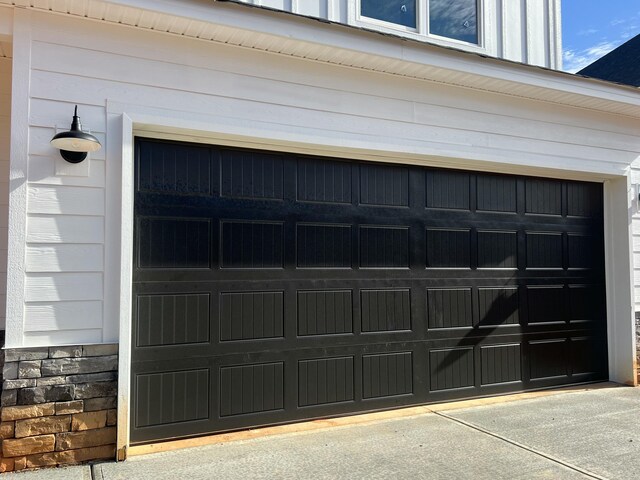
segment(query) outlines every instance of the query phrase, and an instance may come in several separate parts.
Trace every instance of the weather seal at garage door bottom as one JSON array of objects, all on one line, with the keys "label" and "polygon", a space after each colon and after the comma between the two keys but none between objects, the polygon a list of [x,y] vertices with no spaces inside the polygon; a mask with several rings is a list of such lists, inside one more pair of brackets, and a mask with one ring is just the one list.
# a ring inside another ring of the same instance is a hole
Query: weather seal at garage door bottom
[{"label": "weather seal at garage door bottom", "polygon": [[480,406],[498,404],[544,397],[565,393],[583,392],[608,388],[616,388],[625,386],[611,382],[598,382],[589,384],[583,384],[543,389],[512,394],[492,396],[471,399],[388,410],[306,421],[295,423],[276,425],[210,435],[131,446],[127,451],[127,457],[137,456],[236,441],[252,439],[276,435],[292,434],[331,428],[365,424],[380,421]]}]

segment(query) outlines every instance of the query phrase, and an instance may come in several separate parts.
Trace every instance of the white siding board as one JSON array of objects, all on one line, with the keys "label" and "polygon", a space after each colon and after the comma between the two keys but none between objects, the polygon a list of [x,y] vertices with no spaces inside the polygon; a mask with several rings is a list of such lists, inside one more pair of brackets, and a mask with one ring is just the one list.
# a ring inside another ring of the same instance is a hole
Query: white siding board
[{"label": "white siding board", "polygon": [[102,301],[76,301],[74,302],[59,302],[52,304],[28,303],[25,308],[25,314],[30,320],[25,329],[28,332],[40,332],[60,330],[73,330],[78,328],[78,319],[82,319],[82,325],[89,329],[98,329],[102,328],[101,316],[102,314]]},{"label": "white siding board", "polygon": [[24,337],[24,346],[30,346],[35,347],[39,346],[64,345],[83,345],[97,343],[102,343],[102,329],[78,329],[76,330],[69,330],[38,332],[25,332]]},{"label": "white siding board", "polygon": [[[102,300],[103,288],[102,273],[57,273],[43,274],[27,273],[25,279],[25,302],[52,302],[82,300]],[[25,318],[25,325],[29,323],[29,318]]]},{"label": "white siding board", "polygon": [[502,24],[503,32],[502,36],[503,52],[503,57],[514,62],[527,62],[526,49],[526,45],[522,40],[526,32],[526,23],[525,25],[526,11],[525,0],[502,0]]},{"label": "white siding board", "polygon": [[[60,73],[66,68],[75,78],[49,84],[45,78],[47,89],[40,93],[38,82],[34,85],[33,96],[47,98],[56,98],[56,90],[65,92],[68,84],[75,85],[74,91],[80,95],[76,101],[95,102],[95,97],[84,87],[88,83],[80,77],[90,76],[94,79],[110,79],[122,85],[122,78],[127,78],[127,82],[143,86],[153,86],[233,98],[242,97],[251,100],[327,110],[371,109],[371,117],[396,118],[402,114],[401,100],[411,103],[435,104],[468,112],[504,114],[514,109],[513,116],[526,118],[532,114],[536,120],[567,126],[567,112],[552,105],[529,102],[530,109],[522,108],[521,100],[515,102],[507,97],[495,95],[495,105],[473,92],[461,92],[457,89],[429,84],[429,88],[425,88],[425,82],[404,80],[410,88],[392,89],[390,85],[403,83],[402,79],[391,79],[385,75],[370,74],[354,81],[353,74],[336,67],[329,79],[326,71],[320,76],[313,64],[305,64],[304,70],[310,70],[309,75],[299,79],[299,72],[283,81],[282,69],[272,70],[268,67],[255,69],[251,76],[234,71],[236,60],[229,65],[225,54],[216,48],[208,52],[208,56],[217,59],[217,64],[187,67],[177,70],[166,60],[179,61],[173,58],[152,60],[134,56],[135,51],[129,51],[126,58],[116,49],[113,54],[99,53],[78,48],[38,43],[33,55],[41,58],[43,71]],[[55,49],[62,49],[69,60],[76,59],[77,68],[71,69],[60,65],[56,59]],[[603,131],[626,133],[613,127],[622,124],[619,118],[611,116],[606,120],[615,121],[617,125],[600,120]],[[244,69],[259,62],[255,52],[238,52],[238,56],[248,56]],[[282,68],[292,68],[300,65],[299,61],[281,63]],[[106,71],[100,66],[104,64],[123,66]],[[395,101],[394,108],[385,108],[390,101]],[[211,75],[216,75],[216,82],[211,82]],[[308,92],[314,85],[318,86],[317,90]],[[377,98],[367,98],[362,92]],[[38,81],[36,72],[34,81]],[[279,79],[271,78],[275,74]]]},{"label": "white siding board", "polygon": [[28,213],[43,214],[88,215],[104,215],[104,190],[99,188],[63,186],[40,186],[30,185],[28,188]]},{"label": "white siding board", "polygon": [[545,6],[548,0],[526,0],[526,21],[527,63],[539,66],[551,66],[549,62],[549,54],[547,46],[548,37],[546,25],[547,21],[547,14]]},{"label": "white siding board", "polygon": [[[62,102],[36,98],[32,98],[30,105],[29,118],[29,122],[30,126],[51,128],[53,120],[53,125],[69,127],[71,123],[73,113],[76,103],[72,102]],[[105,121],[104,106],[85,105],[79,104],[78,111],[84,130],[90,131],[94,134],[97,132],[104,133],[106,128]]]},{"label": "white siding board", "polygon": [[44,245],[38,245],[28,244],[26,250],[26,272],[101,272],[104,267],[103,258],[104,254],[102,245],[94,245],[70,244],[54,245],[50,244]]},{"label": "white siding board", "polygon": [[[398,143],[423,145],[424,151],[428,151],[425,139],[442,144],[483,146],[490,145],[497,149],[506,144],[512,152],[529,152],[532,148],[532,142],[537,142],[536,151],[554,156],[599,161],[604,161],[604,151],[598,147],[586,147],[581,145],[553,142],[545,142],[532,136],[519,138],[502,131],[493,138],[472,128],[466,129],[462,119],[457,128],[446,129],[441,126],[387,121],[372,115],[350,115],[323,110],[319,112],[311,108],[292,107],[281,103],[271,103],[232,97],[204,97],[197,93],[161,88],[140,86],[100,80],[91,82],[101,84],[101,90],[108,93],[110,98],[130,104],[150,103],[159,108],[173,108],[180,104],[182,111],[202,112],[203,122],[212,122],[210,111],[215,110],[215,117],[242,119],[240,123],[250,122],[254,123],[261,122],[274,126],[273,119],[285,119],[280,126],[288,131],[305,128],[313,135],[328,138],[346,134],[365,135],[363,141],[378,144],[381,138],[393,138],[394,142],[386,148],[395,148]],[[52,83],[81,83],[83,79],[67,77],[61,78],[57,74],[47,73],[41,84],[51,88]],[[606,154],[608,163],[629,164],[631,152],[614,152],[609,149]],[[261,82],[244,85],[247,91],[256,91],[262,89]],[[301,101],[315,97],[318,92],[314,91],[300,97]],[[353,106],[354,109],[364,109],[360,105],[370,103],[365,101]],[[377,120],[365,123],[361,117]],[[87,91],[79,85],[74,91]],[[513,121],[504,123],[508,126],[514,125]],[[307,100],[310,104],[316,100]],[[215,103],[215,109],[209,107]],[[492,124],[488,120],[485,125]],[[549,127],[548,132],[554,131]]]},{"label": "white siding board", "polygon": [[[100,160],[88,159],[89,165],[89,176],[85,177],[79,176],[56,176],[55,171],[57,158],[32,155],[29,159],[28,179],[30,184],[49,185],[84,186],[89,187],[105,187],[105,162]],[[3,170],[0,165],[0,172]]]},{"label": "white siding board", "polygon": [[291,10],[295,13],[303,15],[310,16],[318,18],[326,19],[328,15],[327,12],[327,0],[316,0],[312,1],[306,0],[291,0]]},{"label": "white siding board", "polygon": [[291,11],[291,4],[292,0],[256,0],[256,4],[266,7],[281,10],[287,11]]},{"label": "white siding board", "polygon": [[28,224],[26,240],[31,243],[39,243],[92,244],[102,244],[105,238],[104,225],[104,218],[96,216],[71,216],[49,215],[30,215],[28,219]]},{"label": "white siding board", "polygon": [[[185,56],[177,49],[173,47],[175,39],[166,35],[154,34],[156,38],[150,50],[149,42],[138,36],[149,32],[129,31],[121,40],[111,37],[107,40],[99,34],[109,32],[109,25],[93,24],[86,30],[82,43],[85,48],[97,51],[104,50],[105,44],[109,44],[109,50],[124,56],[133,56],[166,61],[172,63],[190,65],[208,65],[213,68],[222,63],[227,64],[232,61],[229,57],[237,57],[233,63],[246,74],[255,75],[257,62],[260,64],[259,71],[268,70],[277,78],[282,78],[280,64],[293,61],[292,59],[271,55],[268,63],[262,60],[265,53],[246,50],[231,52],[219,45],[185,39],[180,40],[189,43],[189,55]],[[36,33],[41,41],[59,43],[78,44],[67,31],[84,28],[75,24],[71,28],[67,19],[60,17]],[[316,75],[321,75],[315,82],[331,82],[331,77],[338,86],[346,80],[330,70],[332,66],[307,64],[305,70],[314,70],[308,73],[306,83],[312,84],[311,80]],[[406,89],[397,91],[404,92],[408,95],[421,95],[420,89]],[[364,73],[351,71],[349,78],[355,79]],[[259,61],[244,60],[247,55],[257,56]],[[381,83],[382,91],[389,90],[385,82],[388,76],[384,76],[385,81]],[[369,88],[365,82],[358,82],[359,88]],[[305,73],[299,71],[295,73],[296,78]],[[332,47],[328,51],[336,51]],[[488,85],[495,82],[489,80]],[[450,71],[447,76],[451,78]]]}]

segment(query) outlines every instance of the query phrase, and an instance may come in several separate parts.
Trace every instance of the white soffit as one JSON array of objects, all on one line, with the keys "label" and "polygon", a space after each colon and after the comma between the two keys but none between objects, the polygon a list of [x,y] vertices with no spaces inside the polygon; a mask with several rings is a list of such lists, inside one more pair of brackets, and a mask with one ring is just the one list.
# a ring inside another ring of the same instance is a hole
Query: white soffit
[{"label": "white soffit", "polygon": [[0,4],[19,6],[145,29],[259,50],[326,63],[431,81],[495,93],[640,118],[640,89],[577,76],[562,72],[487,57],[476,54],[399,38],[299,16],[230,2],[210,0],[81,0],[0,0]]}]

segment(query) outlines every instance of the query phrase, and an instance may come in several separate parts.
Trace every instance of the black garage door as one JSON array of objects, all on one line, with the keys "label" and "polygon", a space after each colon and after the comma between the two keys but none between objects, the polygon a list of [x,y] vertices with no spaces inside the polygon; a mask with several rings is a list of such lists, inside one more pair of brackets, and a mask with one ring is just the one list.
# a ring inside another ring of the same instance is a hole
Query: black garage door
[{"label": "black garage door", "polygon": [[603,250],[602,188],[600,184],[351,161],[140,139],[136,143],[135,241],[132,377],[132,443],[138,443],[327,416],[607,379]]}]

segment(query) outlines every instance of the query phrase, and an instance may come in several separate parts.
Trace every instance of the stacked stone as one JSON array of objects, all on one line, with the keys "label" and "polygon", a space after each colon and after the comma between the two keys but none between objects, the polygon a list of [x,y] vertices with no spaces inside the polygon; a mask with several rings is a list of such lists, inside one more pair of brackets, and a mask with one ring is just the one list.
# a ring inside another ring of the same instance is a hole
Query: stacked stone
[{"label": "stacked stone", "polygon": [[14,349],[5,349],[4,379],[1,400],[0,439],[1,443],[0,472],[40,467],[73,464],[100,459],[115,459],[118,345],[91,345],[84,346]]}]

